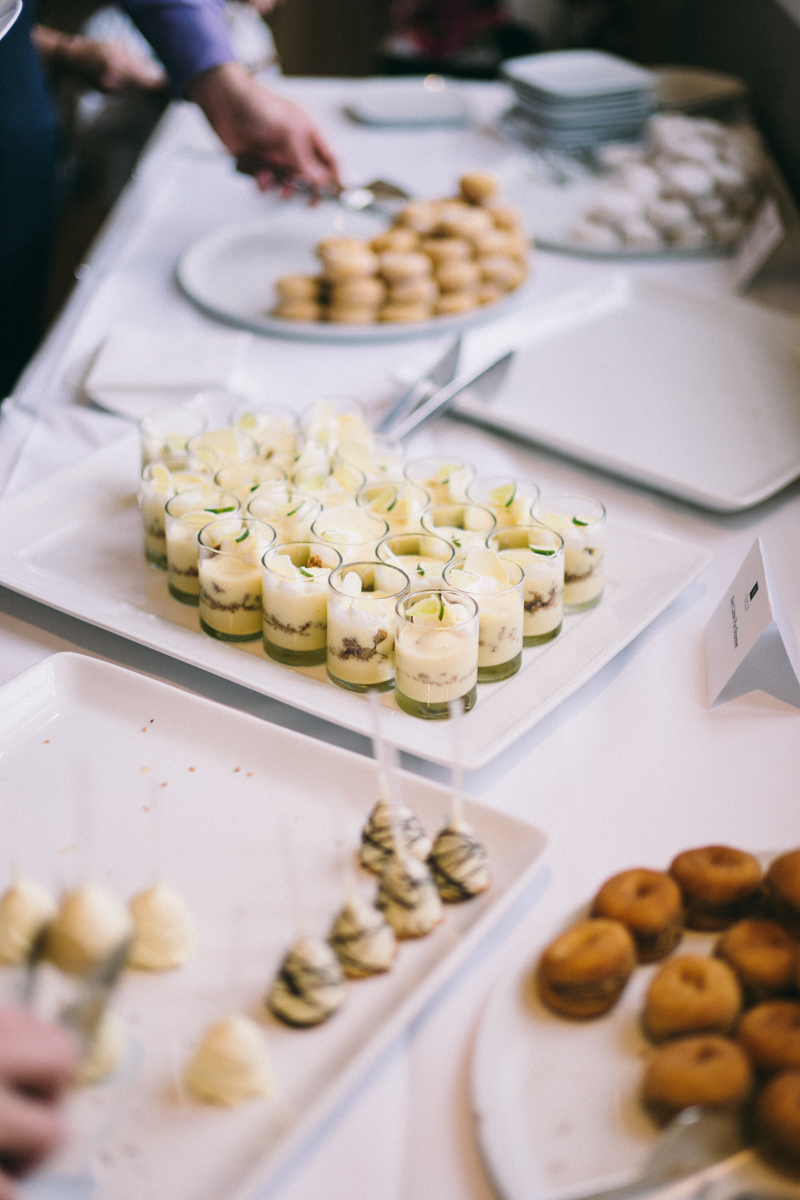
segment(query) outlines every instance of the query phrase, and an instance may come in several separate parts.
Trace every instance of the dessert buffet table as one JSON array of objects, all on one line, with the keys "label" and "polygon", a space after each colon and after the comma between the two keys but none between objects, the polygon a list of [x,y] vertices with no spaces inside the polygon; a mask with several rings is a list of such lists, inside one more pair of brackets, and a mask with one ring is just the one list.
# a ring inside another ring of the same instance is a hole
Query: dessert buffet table
[{"label": "dessert buffet table", "polygon": [[[529,958],[610,873],[630,865],[664,866],[683,847],[720,841],[762,852],[800,844],[797,791],[800,768],[800,711],[762,691],[753,692],[709,711],[705,702],[703,628],[756,537],[761,536],[791,621],[800,630],[800,484],[750,511],[733,516],[712,515],[448,418],[412,439],[410,454],[445,453],[476,463],[481,474],[511,473],[536,480],[544,492],[582,492],[600,498],[613,522],[682,539],[714,554],[709,566],[647,629],[587,683],[496,759],[467,777],[467,790],[483,802],[535,824],[550,837],[546,871],[403,1035],[282,1178],[275,1192],[283,1200],[434,1200],[487,1200],[496,1194],[481,1161],[470,1112],[469,1058],[480,1013],[500,973]],[[85,267],[70,303],[0,416],[0,479],[4,495],[16,492],[129,432],[128,422],[92,407],[80,390],[87,366],[109,329],[121,322],[157,332],[195,333],[220,327],[186,301],[173,278],[177,257],[194,239],[222,225],[262,217],[276,201],[259,196],[250,180],[238,176],[193,107],[176,103],[167,115]],[[311,111],[338,152],[348,184],[384,177],[419,195],[446,195],[465,169],[500,169],[517,152],[487,125],[508,100],[501,85],[467,85],[464,90],[475,121],[469,128],[410,132],[365,129],[347,120],[341,108],[374,82],[278,81],[276,86]],[[0,588],[0,685],[58,650],[71,650],[104,658],[315,738],[367,754],[366,738]],[[253,338],[244,369],[267,382],[276,402],[300,410],[322,394],[354,394],[376,412],[392,391],[394,377],[423,367],[444,352],[447,337],[362,345],[312,344],[276,338]],[[711,260],[625,264],[636,279],[674,283],[701,296],[727,296],[734,291],[729,261]],[[527,296],[537,304],[604,275],[607,264],[540,252]],[[443,768],[405,754],[404,766],[435,779],[447,779]]]}]

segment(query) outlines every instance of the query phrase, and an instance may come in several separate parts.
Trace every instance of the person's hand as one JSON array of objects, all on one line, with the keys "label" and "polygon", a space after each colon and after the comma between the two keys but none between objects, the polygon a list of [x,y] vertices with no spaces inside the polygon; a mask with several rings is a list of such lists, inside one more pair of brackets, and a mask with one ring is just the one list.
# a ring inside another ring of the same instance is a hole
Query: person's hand
[{"label": "person's hand", "polygon": [[57,66],[95,89],[108,93],[141,90],[150,91],[162,88],[166,85],[166,78],[160,67],[146,58],[132,53],[117,43],[91,39],[77,35],[64,34],[44,26],[35,26],[33,39],[46,62]]},{"label": "person's hand", "polygon": [[42,1022],[23,1009],[2,1006],[0,1010],[0,1200],[11,1200],[14,1194],[12,1179],[35,1167],[62,1140],[64,1131],[56,1106],[75,1073],[78,1063],[77,1047],[72,1038],[57,1025]]},{"label": "person's hand", "polygon": [[203,72],[192,81],[187,89],[187,96],[199,104],[217,134],[236,159],[239,169],[254,176],[262,192],[276,186],[289,191],[295,186],[319,194],[339,190],[338,169],[334,157],[309,117],[296,105],[268,91],[255,81],[240,63],[228,63]]}]

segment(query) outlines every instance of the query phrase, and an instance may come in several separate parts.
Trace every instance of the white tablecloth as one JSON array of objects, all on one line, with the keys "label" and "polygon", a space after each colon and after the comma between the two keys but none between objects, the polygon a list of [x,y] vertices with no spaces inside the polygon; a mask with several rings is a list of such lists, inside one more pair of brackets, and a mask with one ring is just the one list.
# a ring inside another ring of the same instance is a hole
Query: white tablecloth
[{"label": "white tablecloth", "polygon": [[[797,484],[755,511],[731,517],[712,516],[448,419],[414,441],[415,454],[446,445],[491,473],[513,467],[548,488],[588,491],[604,501],[611,518],[692,540],[715,553],[702,577],[604,670],[495,762],[468,777],[468,788],[485,802],[525,817],[550,833],[549,886],[508,936],[493,938],[398,1044],[280,1187],[282,1200],[488,1200],[494,1193],[479,1157],[469,1107],[469,1054],[482,1005],[499,971],[522,956],[531,958],[556,925],[612,871],[635,864],[664,865],[679,848],[719,840],[763,850],[799,844],[800,713],[760,691],[708,711],[704,694],[703,628],[756,536],[761,534],[795,629],[800,627],[800,494]],[[246,178],[238,176],[195,110],[180,103],[169,111],[92,254],[67,308],[0,416],[0,481],[12,492],[128,431],[126,423],[79,400],[79,385],[87,363],[109,328],[121,320],[146,328],[200,331],[213,325],[180,295],[173,277],[179,252],[206,230],[262,214],[269,204]],[[448,194],[463,169],[501,166],[512,149],[482,124],[506,101],[502,87],[470,84],[468,96],[479,121],[473,129],[413,133],[370,131],[347,122],[340,107],[365,82],[281,81],[276,86],[309,108],[340,155],[347,182],[389,177],[418,194]],[[0,590],[0,684],[57,650],[74,649],[108,658],[318,737],[368,753],[364,739]],[[249,353],[248,368],[270,382],[276,401],[300,409],[321,394],[349,393],[372,405],[387,395],[393,370],[432,359],[446,342],[423,340],[377,346],[329,346],[256,338]],[[637,273],[717,295],[732,291],[729,263],[638,264]],[[576,258],[539,254],[531,299],[544,300],[609,268]],[[440,777],[433,765],[406,759],[410,768]]]}]

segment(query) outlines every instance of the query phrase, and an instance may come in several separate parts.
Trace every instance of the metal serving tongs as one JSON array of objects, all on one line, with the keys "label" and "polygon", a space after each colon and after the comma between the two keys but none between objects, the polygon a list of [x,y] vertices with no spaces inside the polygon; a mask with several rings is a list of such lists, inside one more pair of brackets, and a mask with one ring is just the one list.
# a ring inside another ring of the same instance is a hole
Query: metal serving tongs
[{"label": "metal serving tongs", "polygon": [[388,434],[405,418],[414,412],[420,405],[453,380],[457,371],[461,348],[461,339],[457,338],[441,358],[416,382],[409,388],[404,391],[378,423],[376,427],[377,433]]},{"label": "metal serving tongs", "polygon": [[389,429],[392,439],[401,440],[438,418],[450,409],[461,394],[469,389],[479,399],[486,401],[493,399],[501,386],[514,358],[513,349],[482,369],[463,372],[447,384],[436,391]]},{"label": "metal serving tongs", "polygon": [[132,934],[124,939],[88,973],[81,983],[77,997],[59,1012],[58,1020],[75,1034],[85,1049],[91,1048],[109,1000],[125,966],[133,938]]},{"label": "metal serving tongs", "polygon": [[[393,211],[399,206],[411,200],[412,196],[402,188],[388,181],[379,179],[354,188],[336,187],[320,190],[303,181],[291,179],[287,174],[285,178],[285,186],[297,194],[311,199],[335,201],[351,211],[363,211],[369,209],[380,211],[388,210]],[[236,160],[237,171],[254,176],[261,170],[272,170],[264,161],[253,155],[239,155]],[[279,177],[276,181],[276,187],[284,186],[284,180]]]}]

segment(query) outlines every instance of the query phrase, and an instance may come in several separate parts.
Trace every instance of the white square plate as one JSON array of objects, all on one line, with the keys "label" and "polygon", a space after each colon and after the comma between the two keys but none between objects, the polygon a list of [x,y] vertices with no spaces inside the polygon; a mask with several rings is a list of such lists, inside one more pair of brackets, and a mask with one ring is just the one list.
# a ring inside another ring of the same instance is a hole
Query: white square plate
[{"label": "white square plate", "polygon": [[[268,1017],[262,1003],[280,960],[301,925],[323,937],[343,900],[342,869],[359,843],[361,826],[377,795],[374,762],[101,661],[60,653],[0,688],[0,747],[5,795],[15,799],[4,819],[5,874],[10,850],[21,874],[56,890],[93,876],[125,900],[152,882],[154,863],[160,859],[162,877],[184,896],[199,928],[199,952],[181,969],[164,973],[126,972],[112,1001],[133,1042],[128,1071],[102,1085],[77,1091],[68,1100],[71,1143],[47,1173],[63,1177],[94,1156],[99,1195],[108,1200],[230,1200],[262,1193],[384,1050],[533,881],[547,839],[537,828],[470,801],[466,813],[488,848],[493,886],[474,902],[447,906],[445,919],[429,937],[401,945],[389,974],[348,984],[345,1005],[328,1023],[311,1030],[293,1030]],[[262,1023],[279,1088],[278,1096],[250,1101],[232,1110],[195,1104],[176,1087],[193,1047],[211,1021],[244,1011]],[[444,787],[401,772],[399,787],[431,834],[440,827],[450,799]],[[60,982],[57,973],[45,967],[38,992],[44,1002]],[[359,871],[358,888],[370,896],[375,878]]]},{"label": "white square plate", "polygon": [[[135,498],[139,453],[136,437],[122,439],[37,485],[0,501],[0,520],[4,533],[0,559],[0,583],[53,607],[345,727],[370,735],[371,721],[366,698],[340,689],[326,680],[324,667],[296,670],[270,661],[260,643],[230,646],[201,633],[197,611],[170,598],[164,573],[145,565],[142,549],[141,520]],[[563,632],[551,643],[523,651],[522,671],[504,683],[479,686],[477,706],[466,716],[465,765],[470,770],[491,760],[597,672],[673,601],[710,560],[706,551],[675,539],[617,526],[612,513],[609,523],[605,597],[597,608],[565,619]],[[383,695],[385,736],[397,747],[433,761],[450,761],[449,738],[441,722],[426,722],[398,711],[391,692]]]}]

